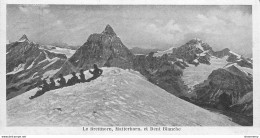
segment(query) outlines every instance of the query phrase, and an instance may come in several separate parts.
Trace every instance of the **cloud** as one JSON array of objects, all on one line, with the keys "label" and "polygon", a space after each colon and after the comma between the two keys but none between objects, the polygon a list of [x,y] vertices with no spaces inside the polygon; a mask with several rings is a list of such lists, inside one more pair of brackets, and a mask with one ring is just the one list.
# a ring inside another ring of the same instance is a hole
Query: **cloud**
[{"label": "cloud", "polygon": [[176,32],[182,32],[182,30],[180,26],[180,24],[179,26],[176,22],[175,24],[175,19],[174,21],[173,19],[169,21],[162,29],[166,31],[168,31],[168,33],[170,33],[174,34]]},{"label": "cloud", "polygon": [[[24,33],[29,34],[37,41],[45,39],[46,42],[55,41],[56,38],[62,41],[79,45],[83,44],[90,34],[102,32],[106,25],[110,24],[126,46],[129,47],[139,46],[145,48],[168,48],[174,46],[179,46],[183,44],[194,37],[198,37],[212,45],[213,49],[219,49],[227,47],[237,49],[244,49],[250,52],[252,45],[252,10],[250,6],[148,6],[113,6],[75,5],[16,5],[7,7],[7,13],[8,40],[15,40],[20,37],[19,35]],[[29,30],[23,29],[21,32],[21,28],[30,28]],[[15,23],[20,21],[25,23]],[[245,46],[250,47],[245,49]]]},{"label": "cloud", "polygon": [[50,5],[19,5],[19,7],[18,7],[21,12],[25,14],[37,14],[46,15],[50,13],[49,6]]},{"label": "cloud", "polygon": [[[139,45],[142,47],[151,47],[162,48],[166,47],[179,46],[185,43],[194,37],[198,37],[208,43],[212,46],[214,50],[220,50],[224,48],[229,48],[241,53],[248,53],[252,52],[252,35],[251,14],[247,12],[243,12],[240,8],[232,8],[223,6],[220,8],[216,8],[210,9],[206,12],[200,12],[193,11],[192,13],[184,14],[180,16],[168,18],[167,20],[157,19],[153,21],[149,20],[148,21],[144,20],[135,27],[132,27],[132,30],[139,30],[133,35],[124,36],[129,39],[126,44],[131,45]],[[244,47],[250,47],[245,49]]]},{"label": "cloud", "polygon": [[54,22],[53,26],[54,24],[54,26],[63,24],[63,21],[61,20],[56,20],[58,21]]},{"label": "cloud", "polygon": [[231,21],[238,26],[245,27],[250,27],[252,23],[252,16],[248,14],[245,14],[240,11],[231,11],[233,12],[229,12],[227,17],[231,18],[232,19]]},{"label": "cloud", "polygon": [[158,36],[157,37],[162,36],[161,42],[165,42],[172,43],[173,45],[181,42],[184,43],[188,41],[194,37],[198,37],[203,39],[204,41],[209,43],[215,50],[220,50],[227,47],[236,51],[240,53],[252,53],[252,17],[250,13],[244,12],[238,9],[231,10],[227,7],[226,10],[220,10],[218,9],[210,10],[210,12],[204,13],[199,12],[193,15],[194,16],[188,15],[185,18],[191,19],[179,25],[175,20],[169,20],[165,26],[161,27],[155,24],[148,26],[150,30],[156,31]]},{"label": "cloud", "polygon": [[148,32],[151,36],[152,38],[160,42],[161,41],[163,43],[172,44],[174,40],[181,39],[182,35],[180,35],[182,31],[181,26],[174,21],[176,20],[170,19],[166,24],[160,25],[153,23],[147,23],[145,27],[144,27],[146,32]]},{"label": "cloud", "polygon": [[71,33],[72,32],[76,32],[81,30],[85,30],[83,29],[87,27],[84,25],[79,25],[77,26],[76,26],[72,28],[70,28]]},{"label": "cloud", "polygon": [[188,33],[197,32],[195,33],[203,32],[211,34],[221,34],[224,29],[225,31],[225,26],[227,25],[226,21],[223,20],[215,16],[209,16],[201,14],[198,14],[192,23],[188,23],[190,24],[185,27],[188,29]]},{"label": "cloud", "polygon": [[20,6],[19,7],[20,11],[24,13],[28,13],[29,11],[26,7]]},{"label": "cloud", "polygon": [[215,9],[203,14],[203,13],[197,14],[193,22],[185,25],[188,31],[184,32],[186,38],[193,36],[202,37],[202,39],[212,45],[213,49],[218,50],[222,49],[227,47],[240,53],[252,53],[252,17],[250,13],[243,12],[238,9],[231,10],[228,8],[221,8],[222,10]]}]

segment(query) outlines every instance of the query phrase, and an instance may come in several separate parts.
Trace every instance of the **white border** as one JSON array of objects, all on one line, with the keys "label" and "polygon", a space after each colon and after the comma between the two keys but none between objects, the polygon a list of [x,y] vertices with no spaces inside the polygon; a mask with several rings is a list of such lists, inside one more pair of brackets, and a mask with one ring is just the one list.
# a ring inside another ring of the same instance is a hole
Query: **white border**
[{"label": "white border", "polygon": [[[245,135],[260,135],[260,91],[259,79],[260,73],[259,66],[260,56],[259,58],[260,51],[259,47],[260,41],[259,37],[260,29],[260,22],[259,17],[260,13],[259,0],[216,0],[212,1],[208,0],[166,0],[113,0],[110,1],[106,0],[59,0],[22,0],[1,0],[0,10],[0,45],[1,59],[0,57],[1,65],[0,74],[2,79],[0,81],[1,90],[0,95],[0,134],[17,135],[50,134],[71,134],[75,135],[82,134],[82,135],[89,134],[153,134],[175,134],[179,135],[188,134],[203,134],[217,135],[222,134]],[[181,127],[182,131],[167,132],[163,131],[157,132],[111,132],[86,132],[82,131],[82,127],[6,127],[6,102],[5,98],[6,88],[6,57],[5,53],[6,30],[6,4],[57,4],[82,5],[124,5],[252,5],[253,31],[253,50],[254,72],[253,74],[254,78],[254,127]]]}]

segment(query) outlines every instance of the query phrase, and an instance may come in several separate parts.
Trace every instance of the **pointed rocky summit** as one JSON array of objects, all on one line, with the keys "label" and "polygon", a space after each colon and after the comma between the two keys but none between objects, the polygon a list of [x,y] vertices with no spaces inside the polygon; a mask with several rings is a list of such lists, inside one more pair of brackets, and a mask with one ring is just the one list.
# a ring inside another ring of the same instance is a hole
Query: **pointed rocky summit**
[{"label": "pointed rocky summit", "polygon": [[115,35],[116,37],[116,34],[111,26],[108,24],[105,29],[102,33],[108,35],[114,36]]},{"label": "pointed rocky summit", "polygon": [[18,40],[18,42],[22,42],[29,41],[29,40],[25,34]]},{"label": "pointed rocky summit", "polygon": [[134,56],[128,48],[124,45],[120,39],[113,30],[111,26],[107,25],[104,31],[100,34],[96,33],[90,35],[85,43],[79,48],[77,50],[68,60],[62,67],[58,73],[54,76],[58,76],[61,72],[64,75],[66,75],[73,71],[75,72],[79,70],[80,69],[85,69],[83,70],[89,69],[93,67],[93,64],[97,64],[100,67],[104,66],[109,67],[117,67],[125,69],[133,68],[133,58]]}]

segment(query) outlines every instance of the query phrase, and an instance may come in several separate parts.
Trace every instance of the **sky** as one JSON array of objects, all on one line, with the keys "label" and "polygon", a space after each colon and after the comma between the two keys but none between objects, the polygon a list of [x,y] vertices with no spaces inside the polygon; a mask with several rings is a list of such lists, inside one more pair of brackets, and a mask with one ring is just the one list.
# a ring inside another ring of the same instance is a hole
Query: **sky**
[{"label": "sky", "polygon": [[101,33],[105,28],[108,23],[111,26],[122,41],[128,48],[136,47],[147,48],[167,49],[171,47],[178,47],[184,44],[192,38],[199,38],[210,45],[215,50],[220,50],[225,48],[229,48],[234,51],[244,55],[252,54],[252,6],[208,5],[201,6],[199,5],[144,5],[7,5],[7,39],[11,42],[18,40],[24,34],[28,35],[29,40],[46,44],[50,44],[56,42],[63,42],[72,45],[82,46],[89,36],[94,33]]}]

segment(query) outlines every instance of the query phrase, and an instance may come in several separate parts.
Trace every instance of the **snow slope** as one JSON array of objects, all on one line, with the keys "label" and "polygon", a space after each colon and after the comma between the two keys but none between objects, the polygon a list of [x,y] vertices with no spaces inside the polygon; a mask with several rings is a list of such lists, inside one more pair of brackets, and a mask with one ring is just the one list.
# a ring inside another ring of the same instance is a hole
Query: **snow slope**
[{"label": "snow slope", "polygon": [[154,57],[159,57],[165,54],[171,54],[173,52],[173,48],[175,47],[172,47],[164,51],[156,51],[158,52],[154,53]]},{"label": "snow slope", "polygon": [[[229,120],[226,116],[213,113],[180,99],[147,81],[144,77],[137,72],[130,70],[125,70],[113,67],[109,68],[102,68],[104,71],[102,76],[92,82],[76,84],[76,85],[50,91],[35,99],[29,101],[28,97],[35,94],[36,89],[34,89],[7,101],[7,122],[8,126],[135,126],[158,125],[163,126],[167,125],[178,126],[216,126],[237,125]],[[87,78],[91,75],[86,72],[85,72]]]},{"label": "snow slope", "polygon": [[191,88],[195,85],[202,82],[207,79],[210,74],[211,74],[213,70],[220,68],[223,68],[228,62],[226,61],[227,57],[220,58],[212,57],[211,58],[211,65],[201,64],[198,66],[190,65],[185,69],[184,70],[183,75],[183,79],[186,85]]},{"label": "snow slope", "polygon": [[241,55],[238,54],[232,51],[229,51],[230,53],[236,56],[238,57],[236,58],[241,58]]},{"label": "snow slope", "polygon": [[242,67],[240,66],[236,63],[232,63],[230,64],[229,64],[223,67],[224,68],[226,69],[232,66],[234,66],[240,70],[241,71],[245,73],[246,74],[251,73],[249,74],[253,74],[253,69],[245,67]]},{"label": "snow slope", "polygon": [[69,49],[65,48],[60,48],[55,46],[49,45],[45,45],[40,48],[43,49],[44,49],[54,53],[63,54],[65,54],[67,58],[69,58],[74,54],[76,50]]},{"label": "snow slope", "polygon": [[68,57],[66,58],[69,58],[74,54],[76,50],[74,50],[63,48],[56,47],[56,49],[52,49],[50,50],[51,52],[64,54]]}]

